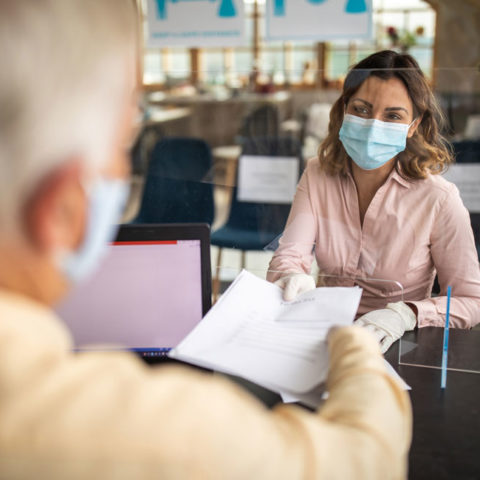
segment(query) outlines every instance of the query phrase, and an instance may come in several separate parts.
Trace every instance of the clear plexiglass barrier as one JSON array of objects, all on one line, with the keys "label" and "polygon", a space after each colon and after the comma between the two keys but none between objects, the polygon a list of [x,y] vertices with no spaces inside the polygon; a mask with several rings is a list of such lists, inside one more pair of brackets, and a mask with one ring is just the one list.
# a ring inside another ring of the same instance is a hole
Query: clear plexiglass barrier
[{"label": "clear plexiglass barrier", "polygon": [[[443,354],[445,346],[445,335],[444,328],[438,328],[429,327],[425,328],[421,328],[417,331],[401,339],[399,343],[399,356],[398,361],[400,365],[437,369],[441,371],[443,362]],[[470,337],[473,336],[480,343],[480,331],[468,331],[455,329],[450,331],[448,337],[448,346],[445,366],[446,370],[480,374],[480,354],[478,349],[472,351]]]},{"label": "clear plexiglass barrier", "polygon": [[271,281],[287,272],[309,272],[316,285],[360,286],[364,291],[357,315],[397,302],[412,303],[422,328],[406,334],[399,345],[399,363],[437,367],[441,364],[447,286],[452,287],[449,369],[480,371],[480,354],[473,358],[462,355],[461,338],[453,332],[462,328],[465,334],[480,321],[480,279],[478,257],[480,243],[480,72],[476,69],[427,69],[425,78],[416,68],[391,70],[387,68],[346,70],[328,82],[329,71],[311,70],[311,84],[293,86],[259,67],[252,72],[231,72],[231,78],[245,79],[231,83],[228,76],[213,83],[208,72],[185,72],[144,95],[142,125],[132,152],[132,191],[124,217],[126,223],[208,223],[211,227],[212,288],[215,301],[243,268]]},{"label": "clear plexiglass barrier", "polygon": [[218,294],[213,287],[213,300],[218,299],[221,295],[234,281],[243,269],[262,279],[275,283],[283,287],[281,280],[292,275],[304,275],[311,278],[301,282],[305,287],[299,289],[299,294],[311,288],[332,287],[358,287],[362,289],[362,299],[355,317],[357,317],[371,310],[371,303],[377,299],[381,303],[388,303],[388,299],[392,294],[400,300],[403,299],[403,287],[399,282],[392,280],[372,278],[373,277],[324,274],[320,273],[316,265],[312,269],[311,273],[295,272],[297,273],[268,269],[259,269],[258,267],[261,262],[257,256],[257,259],[250,262],[258,268],[252,268],[247,265],[244,269],[238,265],[225,265],[213,270],[213,285],[218,278],[219,286]]}]

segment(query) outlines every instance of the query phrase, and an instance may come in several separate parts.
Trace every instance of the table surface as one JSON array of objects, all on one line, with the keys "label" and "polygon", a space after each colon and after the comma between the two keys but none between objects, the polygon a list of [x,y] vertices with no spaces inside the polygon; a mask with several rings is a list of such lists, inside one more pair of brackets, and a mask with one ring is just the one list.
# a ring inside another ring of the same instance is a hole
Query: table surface
[{"label": "table surface", "polygon": [[[414,366],[399,365],[398,342],[386,353],[385,357],[400,375],[411,387],[410,395],[412,404],[414,421],[413,438],[409,456],[409,479],[441,480],[445,479],[476,480],[480,479],[480,374],[449,371],[447,377],[447,387],[445,391],[440,388],[441,370]],[[460,348],[465,356],[477,361],[480,355],[480,331],[450,329],[450,342],[451,352],[458,356]],[[423,346],[442,345],[443,328],[427,327],[414,332],[407,332],[402,339],[412,344],[418,342],[421,358],[427,355]],[[242,379],[234,379],[270,407],[281,401],[278,395]]]},{"label": "table surface", "polygon": [[185,107],[169,108],[154,106],[150,106],[147,111],[147,116],[143,123],[146,125],[150,125],[164,123],[176,120],[187,117],[191,115],[191,109]]},{"label": "table surface", "polygon": [[148,100],[150,103],[163,104],[182,104],[189,105],[197,103],[232,103],[255,102],[268,102],[279,103],[288,101],[292,97],[289,91],[279,91],[272,93],[266,94],[242,92],[240,95],[225,95],[217,96],[213,94],[176,95],[169,94],[164,92],[154,92],[148,95]]},{"label": "table surface", "polygon": [[213,148],[212,151],[213,156],[223,158],[229,160],[237,160],[240,155],[242,151],[242,147],[239,145],[230,145],[226,146],[221,146]]},{"label": "table surface", "polygon": [[[409,479],[480,479],[480,374],[448,371],[447,378],[447,387],[444,391],[440,388],[441,370],[414,366],[398,365],[398,341],[387,353],[385,357],[412,388],[410,392],[414,419],[413,439],[410,454]],[[450,343],[449,348],[454,357],[461,355],[468,359],[471,365],[477,365],[480,354],[480,331],[450,329]],[[418,346],[442,345],[443,328],[427,327],[414,332],[408,332],[403,339],[414,343],[418,341]],[[427,353],[428,348],[421,348],[420,358]],[[430,355],[438,355],[436,351]]]},{"label": "table surface", "polygon": [[[413,437],[409,457],[409,479],[442,480],[446,479],[465,480],[480,480],[480,374],[454,371],[448,371],[446,390],[440,389],[441,369],[410,366],[399,364],[399,342],[396,342],[384,356],[400,375],[411,387],[410,395],[413,412]],[[472,364],[477,365],[480,358],[480,331],[454,329],[450,329],[450,352],[457,357],[461,355],[471,359]],[[426,327],[417,331],[405,333],[402,341],[419,345],[417,358],[425,359],[429,349],[436,356],[431,345],[442,345],[443,328]],[[243,379],[227,375],[270,407],[282,401],[279,395]]]}]

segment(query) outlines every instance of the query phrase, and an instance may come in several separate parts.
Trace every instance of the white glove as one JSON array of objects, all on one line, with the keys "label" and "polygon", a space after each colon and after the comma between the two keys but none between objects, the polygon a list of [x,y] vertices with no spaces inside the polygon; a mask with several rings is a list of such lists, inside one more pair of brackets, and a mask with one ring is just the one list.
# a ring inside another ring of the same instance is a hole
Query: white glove
[{"label": "white glove", "polygon": [[278,280],[273,283],[284,289],[283,293],[283,297],[285,301],[290,301],[299,295],[305,292],[315,289],[316,287],[314,279],[309,275],[302,273],[293,273],[284,276]]},{"label": "white glove", "polygon": [[369,312],[358,319],[355,324],[363,327],[370,331],[378,339],[382,353],[385,353],[395,341],[402,337],[405,331],[409,331],[414,329],[416,325],[416,316],[412,309],[403,302],[399,302],[387,304],[386,308]]}]

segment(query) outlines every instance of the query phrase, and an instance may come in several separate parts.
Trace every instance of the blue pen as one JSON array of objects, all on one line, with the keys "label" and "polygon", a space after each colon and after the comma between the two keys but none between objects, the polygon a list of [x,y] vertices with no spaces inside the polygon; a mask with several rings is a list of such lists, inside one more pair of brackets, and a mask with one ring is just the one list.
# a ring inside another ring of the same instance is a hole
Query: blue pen
[{"label": "blue pen", "polygon": [[441,372],[441,388],[446,389],[447,364],[448,352],[449,328],[450,301],[451,299],[451,286],[447,286],[447,297],[446,316],[444,332],[443,348]]}]

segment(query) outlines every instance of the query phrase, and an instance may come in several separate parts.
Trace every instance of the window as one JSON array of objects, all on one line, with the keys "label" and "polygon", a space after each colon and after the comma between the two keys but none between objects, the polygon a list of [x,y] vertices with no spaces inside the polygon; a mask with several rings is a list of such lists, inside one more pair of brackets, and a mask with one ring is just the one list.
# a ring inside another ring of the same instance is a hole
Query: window
[{"label": "window", "polygon": [[326,58],[326,70],[325,75],[327,79],[332,80],[340,78],[347,72],[348,67],[364,58],[375,51],[392,48],[402,51],[406,51],[416,58],[420,66],[427,76],[431,76],[433,68],[433,51],[435,32],[436,13],[424,0],[373,0],[374,15],[373,17],[375,37],[372,42],[352,42],[348,44],[337,42],[327,44]]},{"label": "window", "polygon": [[[337,41],[323,44],[310,42],[266,42],[265,37],[265,0],[243,0],[245,5],[246,41],[245,46],[236,48],[207,48],[195,50],[196,62],[192,61],[192,52],[185,48],[145,49],[144,56],[144,83],[148,85],[166,83],[170,85],[194,79],[206,84],[226,84],[232,86],[242,86],[248,83],[250,74],[255,66],[260,74],[259,79],[282,85],[327,85],[343,78],[347,72],[349,67],[375,51],[386,48],[394,48],[400,51],[407,51],[414,56],[427,76],[431,75],[433,68],[433,54],[436,14],[429,4],[422,0],[373,0],[374,16],[374,39],[368,42],[362,41],[345,42]],[[144,13],[146,10],[146,0],[139,0]],[[192,63],[199,71],[193,76]]]}]

